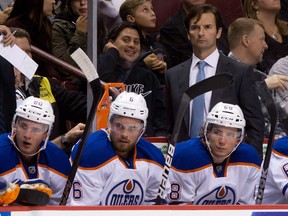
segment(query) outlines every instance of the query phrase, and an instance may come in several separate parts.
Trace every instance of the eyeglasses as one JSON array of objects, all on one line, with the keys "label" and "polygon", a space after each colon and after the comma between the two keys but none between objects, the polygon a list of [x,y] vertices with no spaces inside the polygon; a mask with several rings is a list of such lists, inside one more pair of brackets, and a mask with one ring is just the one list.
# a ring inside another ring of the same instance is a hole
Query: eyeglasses
[{"label": "eyeglasses", "polygon": [[212,132],[211,130],[210,134],[218,137],[224,137],[228,139],[231,139],[240,138],[241,134],[240,132],[230,132],[224,133],[223,131],[216,129],[213,130],[212,128]]},{"label": "eyeglasses", "polygon": [[23,123],[19,123],[17,127],[17,130],[21,131],[25,131],[25,132],[29,131],[33,134],[37,134],[37,135],[45,132],[44,128],[29,127],[27,124]]},{"label": "eyeglasses", "polygon": [[142,125],[144,124],[136,125],[124,125],[120,123],[112,123],[111,126],[111,130],[116,132],[118,133],[122,133],[126,130],[129,131],[127,132],[131,134],[133,133],[137,133],[141,130],[142,130],[144,126]]}]

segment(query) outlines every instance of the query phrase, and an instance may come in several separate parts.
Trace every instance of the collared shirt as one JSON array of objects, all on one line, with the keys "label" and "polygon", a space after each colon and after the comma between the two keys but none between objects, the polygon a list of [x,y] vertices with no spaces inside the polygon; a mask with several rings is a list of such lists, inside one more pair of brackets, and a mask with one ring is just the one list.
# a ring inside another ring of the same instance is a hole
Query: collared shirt
[{"label": "collared shirt", "polygon": [[[215,51],[203,60],[207,64],[204,69],[205,75],[205,79],[215,75],[216,74],[216,70],[220,54],[219,53],[218,49],[215,49]],[[192,58],[192,62],[190,68],[189,83],[189,87],[195,84],[196,82],[196,77],[199,70],[199,69],[197,65],[199,61],[202,61],[200,59],[193,54]],[[205,99],[205,107],[204,118],[205,120],[209,111],[210,104],[212,93],[212,91],[205,93],[204,97]],[[192,110],[193,104],[194,103],[190,102],[190,116],[192,116]],[[190,119],[190,126],[191,124],[191,117]]]}]

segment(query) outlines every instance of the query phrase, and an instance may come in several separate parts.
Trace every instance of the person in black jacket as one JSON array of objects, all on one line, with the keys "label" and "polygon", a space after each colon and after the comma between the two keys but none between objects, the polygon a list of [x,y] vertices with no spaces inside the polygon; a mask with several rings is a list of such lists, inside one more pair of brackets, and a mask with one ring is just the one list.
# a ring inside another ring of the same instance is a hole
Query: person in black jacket
[{"label": "person in black jacket", "polygon": [[155,74],[146,68],[142,67],[138,63],[142,59],[139,59],[141,47],[140,32],[135,24],[128,22],[122,22],[113,27],[108,34],[108,41],[104,48],[104,53],[99,56],[98,63],[98,72],[101,80],[108,82],[123,82],[125,85],[126,91],[141,94],[145,97],[149,111],[146,131],[145,131],[144,135],[149,136],[167,136],[168,124],[166,117],[166,112],[163,88],[161,89],[160,83]]},{"label": "person in black jacket", "polygon": [[9,71],[13,71],[13,65],[11,64],[2,57],[0,55],[0,134],[9,132],[11,129],[11,124],[14,114],[16,108],[15,89],[14,84],[15,82],[13,73],[9,73]]},{"label": "person in black jacket", "polygon": [[[0,134],[8,132],[11,130],[11,124],[16,107],[15,98],[15,89],[14,85],[15,81],[14,78],[13,73],[9,73],[13,68],[13,66],[6,60],[2,57],[0,55]],[[0,43],[4,43],[4,46],[13,45],[15,41],[15,37],[12,34],[9,28],[3,25],[0,25],[0,32],[3,36],[3,38],[1,42]]]}]

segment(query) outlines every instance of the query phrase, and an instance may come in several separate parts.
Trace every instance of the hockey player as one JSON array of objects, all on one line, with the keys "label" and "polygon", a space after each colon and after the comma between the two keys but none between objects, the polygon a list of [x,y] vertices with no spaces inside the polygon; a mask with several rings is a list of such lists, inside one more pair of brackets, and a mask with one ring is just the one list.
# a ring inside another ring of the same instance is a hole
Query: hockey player
[{"label": "hockey player", "polygon": [[179,204],[183,203],[199,205],[216,205],[239,204],[254,204],[254,193],[256,185],[259,181],[260,169],[260,161],[256,151],[252,146],[242,143],[244,135],[245,120],[242,112],[239,106],[220,102],[219,101],[208,114],[204,129],[201,136],[176,145],[170,176],[171,188],[169,199],[170,204]]},{"label": "hockey player", "polygon": [[4,181],[11,182],[16,179],[20,179],[23,183],[30,179],[35,179],[36,183],[38,178],[50,186],[52,193],[49,204],[54,205],[58,204],[60,200],[66,180],[71,168],[68,156],[60,149],[52,143],[48,141],[54,121],[54,115],[51,105],[48,101],[31,96],[25,99],[21,105],[17,106],[12,125],[12,130],[11,134],[2,134],[0,137],[0,181]]},{"label": "hockey player", "polygon": [[[118,95],[116,99],[111,103],[108,128],[97,131],[89,136],[77,171],[68,203],[72,205],[147,205],[155,203],[164,163],[164,159],[163,155],[159,149],[141,137],[145,129],[147,122],[148,110],[144,97],[135,93],[124,91]],[[78,148],[78,143],[72,151],[72,160],[74,159]]]},{"label": "hockey player", "polygon": [[288,145],[287,147],[288,136],[279,139],[274,142],[269,166],[268,171],[264,193],[264,196],[262,202],[264,204],[288,204],[288,180],[287,182],[288,175]]}]

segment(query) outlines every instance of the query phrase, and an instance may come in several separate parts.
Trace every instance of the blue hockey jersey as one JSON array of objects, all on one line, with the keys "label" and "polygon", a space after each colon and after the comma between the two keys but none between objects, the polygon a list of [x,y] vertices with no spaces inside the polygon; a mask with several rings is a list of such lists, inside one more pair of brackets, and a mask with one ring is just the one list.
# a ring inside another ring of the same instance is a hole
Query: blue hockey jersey
[{"label": "blue hockey jersey", "polygon": [[[164,164],[164,157],[159,149],[149,142],[141,138],[136,145],[132,158],[125,161],[118,156],[114,150],[108,138],[106,131],[101,130],[94,133],[89,136],[77,171],[68,203],[70,205],[133,205],[154,204],[156,199]],[[72,152],[72,160],[74,159],[78,146],[76,145]],[[166,195],[169,191],[169,186],[166,191]]]},{"label": "blue hockey jersey", "polygon": [[58,205],[60,201],[71,167],[68,156],[62,150],[52,143],[48,141],[47,144],[46,149],[41,151],[37,154],[37,162],[34,164],[26,164],[26,162],[21,159],[20,154],[14,146],[11,141],[8,137],[9,134],[2,134],[0,137],[0,180],[6,180],[7,182],[11,182],[16,179],[27,180],[27,179],[38,178],[43,180],[50,185],[50,187],[52,190],[52,195],[49,204],[52,205]]},{"label": "blue hockey jersey", "polygon": [[242,204],[254,204],[255,192],[256,185],[259,181],[260,169],[260,161],[256,151],[253,147],[247,144],[240,144],[234,152],[220,164],[214,164],[211,156],[205,145],[201,142],[200,138],[194,138],[176,145],[174,157],[172,163],[172,168],[169,177],[171,185],[171,192],[169,198],[169,203],[174,204],[187,203],[199,205],[211,205]]}]

